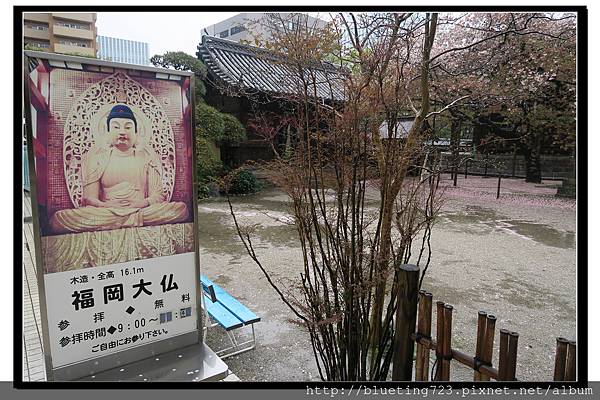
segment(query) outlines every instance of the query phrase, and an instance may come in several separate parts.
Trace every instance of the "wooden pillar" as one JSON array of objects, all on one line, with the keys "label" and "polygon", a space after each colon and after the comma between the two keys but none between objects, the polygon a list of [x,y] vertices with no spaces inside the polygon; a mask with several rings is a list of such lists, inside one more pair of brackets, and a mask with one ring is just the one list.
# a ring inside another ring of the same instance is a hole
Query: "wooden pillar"
[{"label": "wooden pillar", "polygon": [[[485,333],[486,321],[487,313],[483,311],[479,311],[478,315],[477,326],[477,333],[476,344],[475,359],[482,359],[484,340],[485,342]],[[474,381],[481,381],[481,374],[475,369],[474,376]]]},{"label": "wooden pillar", "polygon": [[505,329],[500,329],[500,339],[499,356],[498,377],[498,381],[508,381],[507,376],[508,352],[509,342],[508,337],[509,335],[509,331]]},{"label": "wooden pillar", "polygon": [[396,319],[394,341],[394,349],[392,379],[395,381],[412,381],[412,374],[414,347],[414,342],[411,337],[415,330],[417,311],[417,306],[419,274],[420,270],[418,266],[410,264],[406,264],[399,267],[398,276],[398,303],[396,311]]},{"label": "wooden pillar", "polygon": [[[493,353],[493,349],[495,333],[495,329],[496,317],[493,315],[486,315],[486,325],[485,332],[484,343],[482,351],[482,362],[487,365],[491,366]],[[482,373],[480,376],[482,381],[489,381],[490,377]]]},{"label": "wooden pillar", "polygon": [[441,362],[442,371],[441,380],[446,381],[450,381],[450,363],[452,351],[451,347],[452,325],[452,318],[453,306],[446,304],[444,306],[444,332],[443,353],[442,364]]},{"label": "wooden pillar", "polygon": [[[488,315],[484,311],[480,311],[478,315],[478,319],[477,336],[475,357],[480,365],[491,365],[493,350],[496,317],[492,315]],[[474,381],[489,381],[490,377],[478,371],[478,363],[475,364]]]},{"label": "wooden pillar", "polygon": [[556,339],[556,346],[555,363],[554,374],[553,381],[565,381],[565,372],[567,355],[568,341],[564,338],[560,337]]},{"label": "wooden pillar", "polygon": [[[418,317],[417,332],[419,337],[430,339],[431,333],[432,309],[432,294],[425,291],[419,291]],[[417,351],[415,365],[415,381],[428,381],[429,373],[429,347],[422,344],[417,344]]]},{"label": "wooden pillar", "polygon": [[576,341],[569,341],[567,347],[567,354],[565,370],[565,381],[576,381]]},{"label": "wooden pillar", "polygon": [[510,332],[509,335],[508,363],[507,380],[514,381],[516,380],[516,365],[517,361],[518,341],[519,336],[517,332]]}]

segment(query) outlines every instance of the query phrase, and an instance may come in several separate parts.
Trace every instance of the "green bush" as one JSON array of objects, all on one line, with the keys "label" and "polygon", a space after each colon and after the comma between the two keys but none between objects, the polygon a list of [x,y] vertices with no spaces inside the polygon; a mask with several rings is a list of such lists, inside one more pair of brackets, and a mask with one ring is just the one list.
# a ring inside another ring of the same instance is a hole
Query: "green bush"
[{"label": "green bush", "polygon": [[246,140],[247,138],[245,129],[241,122],[236,118],[232,115],[228,114],[221,114],[224,125],[224,132],[222,140],[228,143],[238,143]]},{"label": "green bush", "polygon": [[223,139],[225,132],[225,124],[221,113],[213,107],[210,106],[205,103],[199,103],[196,108],[196,117],[197,135],[205,137],[217,142],[221,141]]},{"label": "green bush", "polygon": [[210,197],[210,191],[211,193],[210,187],[206,184],[200,184],[198,188],[198,196],[200,199],[204,199]]},{"label": "green bush", "polygon": [[231,178],[229,186],[229,193],[234,194],[248,194],[258,192],[261,188],[260,184],[252,172],[248,170],[240,170]]},{"label": "green bush", "polygon": [[197,171],[197,179],[200,184],[204,185],[214,179],[214,177],[219,175],[223,167],[223,166],[210,144],[209,139],[202,136],[197,135],[196,138]]}]

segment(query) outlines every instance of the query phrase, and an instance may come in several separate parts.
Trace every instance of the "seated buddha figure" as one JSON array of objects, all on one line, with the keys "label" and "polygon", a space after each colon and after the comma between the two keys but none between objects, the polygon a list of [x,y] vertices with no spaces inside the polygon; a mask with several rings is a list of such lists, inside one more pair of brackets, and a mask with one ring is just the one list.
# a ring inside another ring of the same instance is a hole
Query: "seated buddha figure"
[{"label": "seated buddha figure", "polygon": [[154,151],[148,147],[138,146],[137,124],[134,114],[128,106],[120,104],[112,108],[107,118],[107,126],[110,144],[106,146],[96,145],[82,159],[82,207],[58,211],[50,219],[51,228],[56,233],[71,233],[166,224],[186,221],[188,214],[186,203],[166,201],[163,193],[160,161]]}]

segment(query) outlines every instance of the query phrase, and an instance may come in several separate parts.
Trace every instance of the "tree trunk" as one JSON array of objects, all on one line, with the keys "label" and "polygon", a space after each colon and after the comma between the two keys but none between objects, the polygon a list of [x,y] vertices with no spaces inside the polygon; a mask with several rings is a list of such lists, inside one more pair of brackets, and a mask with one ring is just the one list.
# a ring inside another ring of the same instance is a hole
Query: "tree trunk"
[{"label": "tree trunk", "polygon": [[456,118],[451,118],[451,136],[450,143],[452,163],[452,177],[454,181],[453,186],[457,186],[457,181],[459,158],[460,134],[460,121]]},{"label": "tree trunk", "polygon": [[541,154],[541,142],[539,137],[540,136],[536,135],[525,148],[525,153],[524,151],[526,166],[526,182],[537,183],[541,183],[542,179],[541,170],[541,162],[540,158]]}]

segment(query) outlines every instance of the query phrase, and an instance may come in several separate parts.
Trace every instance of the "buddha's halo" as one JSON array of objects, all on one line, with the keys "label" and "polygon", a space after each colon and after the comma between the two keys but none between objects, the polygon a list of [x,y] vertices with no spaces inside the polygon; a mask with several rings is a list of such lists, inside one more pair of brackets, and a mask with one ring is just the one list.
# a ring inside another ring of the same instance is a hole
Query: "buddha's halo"
[{"label": "buddha's halo", "polygon": [[81,175],[82,161],[93,147],[106,145],[107,133],[106,120],[112,108],[118,104],[126,104],[134,113],[138,127],[138,142],[135,147],[151,149],[159,158],[161,163],[164,196],[169,202],[173,194],[176,170],[175,139],[172,123],[163,105],[169,98],[158,98],[149,90],[156,87],[148,85],[146,80],[139,82],[120,70],[92,84],[77,98],[73,102],[64,123],[63,138],[63,167],[68,193],[74,207],[80,207],[83,189]]}]

